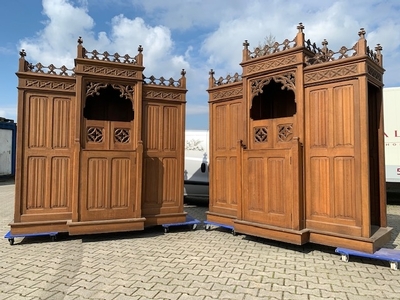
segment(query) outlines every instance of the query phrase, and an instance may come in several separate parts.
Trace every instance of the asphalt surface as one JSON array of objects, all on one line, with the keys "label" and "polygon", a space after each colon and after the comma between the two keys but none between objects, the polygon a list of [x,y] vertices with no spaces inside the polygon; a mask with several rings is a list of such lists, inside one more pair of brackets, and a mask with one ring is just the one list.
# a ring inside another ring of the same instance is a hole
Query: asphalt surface
[{"label": "asphalt surface", "polygon": [[[400,299],[400,270],[392,270],[388,262],[351,256],[349,262],[343,262],[333,248],[312,244],[297,246],[244,235],[235,236],[220,227],[206,232],[201,224],[195,231],[188,227],[171,227],[169,233],[165,233],[161,226],[153,227],[140,232],[79,236],[58,235],[57,240],[51,243],[50,237],[16,238],[12,247],[6,238],[0,239],[0,299],[208,299]],[[12,220],[14,201],[14,182],[4,180],[0,185],[0,225],[3,235],[9,230],[8,223]],[[388,223],[393,228],[392,240],[386,247],[400,249],[400,205],[388,205]],[[201,221],[205,220],[206,201],[190,201],[184,209],[193,217]]]}]

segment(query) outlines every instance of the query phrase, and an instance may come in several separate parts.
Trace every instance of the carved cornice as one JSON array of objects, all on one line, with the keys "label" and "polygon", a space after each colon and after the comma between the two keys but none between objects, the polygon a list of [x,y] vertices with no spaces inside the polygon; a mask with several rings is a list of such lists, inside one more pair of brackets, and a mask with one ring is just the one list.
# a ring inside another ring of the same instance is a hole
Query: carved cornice
[{"label": "carved cornice", "polygon": [[124,97],[128,99],[133,99],[134,89],[133,87],[129,85],[112,84],[108,83],[90,82],[86,84],[86,97],[96,95],[100,95],[99,90],[105,88],[109,85],[113,88],[120,91],[120,98]]},{"label": "carved cornice", "polygon": [[38,80],[26,80],[25,82],[25,86],[28,87],[32,87],[42,89],[60,90],[69,91],[74,91],[75,89],[75,82],[67,82]]},{"label": "carved cornice", "polygon": [[83,72],[96,74],[107,75],[122,77],[125,77],[136,78],[137,74],[137,71],[129,70],[124,69],[107,67],[95,66],[83,66]]},{"label": "carved cornice", "polygon": [[261,71],[265,71],[266,70],[284,66],[292,64],[296,62],[296,55],[291,55],[286,57],[277,59],[270,60],[258,63],[258,64],[247,66],[245,69],[245,73],[248,74]]},{"label": "carved cornice", "polygon": [[343,77],[351,75],[356,75],[358,72],[358,68],[356,64],[351,64],[353,65],[349,65],[335,68],[321,70],[315,72],[305,73],[305,84],[313,83],[318,81],[337,78]]},{"label": "carved cornice", "polygon": [[221,91],[214,92],[211,94],[212,98],[212,100],[216,100],[221,99],[233,97],[240,96],[243,94],[243,88],[241,87],[237,88],[226,89]]},{"label": "carved cornice", "polygon": [[382,82],[382,73],[370,66],[367,66],[367,71],[370,76],[374,78],[380,82]]},{"label": "carved cornice", "polygon": [[273,80],[277,83],[281,83],[283,87],[282,88],[282,89],[286,88],[287,90],[291,90],[295,93],[295,74],[291,72],[260,79],[255,79],[250,81],[251,90],[252,96],[255,96],[261,93],[263,93],[263,87],[269,84],[271,80]]},{"label": "carved cornice", "polygon": [[182,93],[178,93],[162,91],[148,90],[150,91],[146,91],[146,98],[160,99],[167,100],[182,100],[182,95],[185,95]]}]

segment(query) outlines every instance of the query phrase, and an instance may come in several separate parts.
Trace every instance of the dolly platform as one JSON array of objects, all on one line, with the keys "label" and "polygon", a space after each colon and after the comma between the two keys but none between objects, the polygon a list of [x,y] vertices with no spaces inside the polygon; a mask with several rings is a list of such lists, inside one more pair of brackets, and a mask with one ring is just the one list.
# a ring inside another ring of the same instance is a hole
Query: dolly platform
[{"label": "dolly platform", "polygon": [[56,234],[57,236],[58,232],[48,232],[42,233],[24,234],[17,234],[15,235],[11,234],[11,231],[9,231],[5,234],[4,238],[7,238],[11,246],[12,245],[13,245],[15,240],[13,239],[20,237],[24,238],[27,237],[47,236],[50,236],[51,240],[51,241],[55,241],[56,237]]},{"label": "dolly platform", "polygon": [[233,235],[236,236],[237,234],[234,229],[234,227],[229,225],[217,223],[216,222],[204,221],[205,226],[205,230],[208,231],[211,229],[211,226],[222,227],[222,228],[226,228],[231,230]]},{"label": "dolly platform", "polygon": [[398,270],[399,265],[400,261],[400,250],[384,248],[382,248],[373,253],[372,254],[354,250],[343,248],[337,248],[334,252],[341,254],[341,260],[347,262],[349,261],[349,256],[351,255],[368,258],[382,260],[390,262],[390,267],[394,270]]},{"label": "dolly platform", "polygon": [[198,227],[196,226],[201,223],[200,221],[194,218],[189,215],[186,215],[186,220],[185,222],[175,223],[162,224],[165,233],[168,233],[170,227],[179,226],[183,226],[187,225],[192,226],[192,230],[194,230]]}]

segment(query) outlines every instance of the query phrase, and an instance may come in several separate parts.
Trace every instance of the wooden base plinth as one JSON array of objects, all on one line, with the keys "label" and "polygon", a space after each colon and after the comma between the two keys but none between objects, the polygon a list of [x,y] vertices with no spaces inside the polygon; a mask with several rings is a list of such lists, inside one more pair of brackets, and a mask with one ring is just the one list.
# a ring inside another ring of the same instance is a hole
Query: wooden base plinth
[{"label": "wooden base plinth", "polygon": [[44,221],[30,222],[10,223],[11,230],[10,230],[12,235],[31,234],[50,232],[68,232],[67,220],[62,220],[60,221]]},{"label": "wooden base plinth", "polygon": [[334,234],[330,232],[310,232],[310,237],[309,241],[313,243],[336,247],[346,248],[350,249],[364,252],[369,253],[373,253],[390,241],[392,228],[388,227],[381,227],[369,238],[364,238],[351,236],[341,235]]},{"label": "wooden base plinth", "polygon": [[236,220],[234,222],[234,228],[235,232],[240,233],[251,235],[284,242],[300,245],[307,243],[309,240],[310,231],[306,229],[300,231],[283,228],[256,223],[246,221]]},{"label": "wooden base plinth", "polygon": [[181,213],[164,214],[154,215],[147,215],[145,216],[146,220],[145,222],[145,226],[150,226],[167,224],[174,223],[182,223],[186,221],[186,216],[187,214],[188,213],[185,212]]},{"label": "wooden base plinth", "polygon": [[134,218],[130,219],[121,219],[105,220],[101,220],[81,222],[74,222],[70,221],[67,223],[68,227],[68,231],[70,235],[94,234],[101,233],[119,232],[136,231],[143,230],[144,226],[145,218]]}]

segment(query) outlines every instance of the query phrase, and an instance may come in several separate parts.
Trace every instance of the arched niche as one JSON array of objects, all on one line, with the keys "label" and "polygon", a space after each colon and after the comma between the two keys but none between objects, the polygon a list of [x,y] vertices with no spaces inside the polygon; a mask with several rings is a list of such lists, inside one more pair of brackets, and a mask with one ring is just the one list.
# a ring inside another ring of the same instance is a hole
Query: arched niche
[{"label": "arched niche", "polygon": [[[280,118],[291,117],[295,115],[297,110],[294,89],[294,85],[290,77],[285,76],[280,78],[276,77],[260,80],[256,80],[252,82],[252,91],[253,97],[250,112],[250,118],[255,121],[260,120],[264,120]],[[287,80],[281,80],[282,78]]]},{"label": "arched niche", "polygon": [[94,85],[88,87],[84,110],[84,117],[88,120],[114,121],[125,122],[131,122],[134,118],[133,104],[127,92],[125,92],[121,87],[108,84],[100,85]]}]

